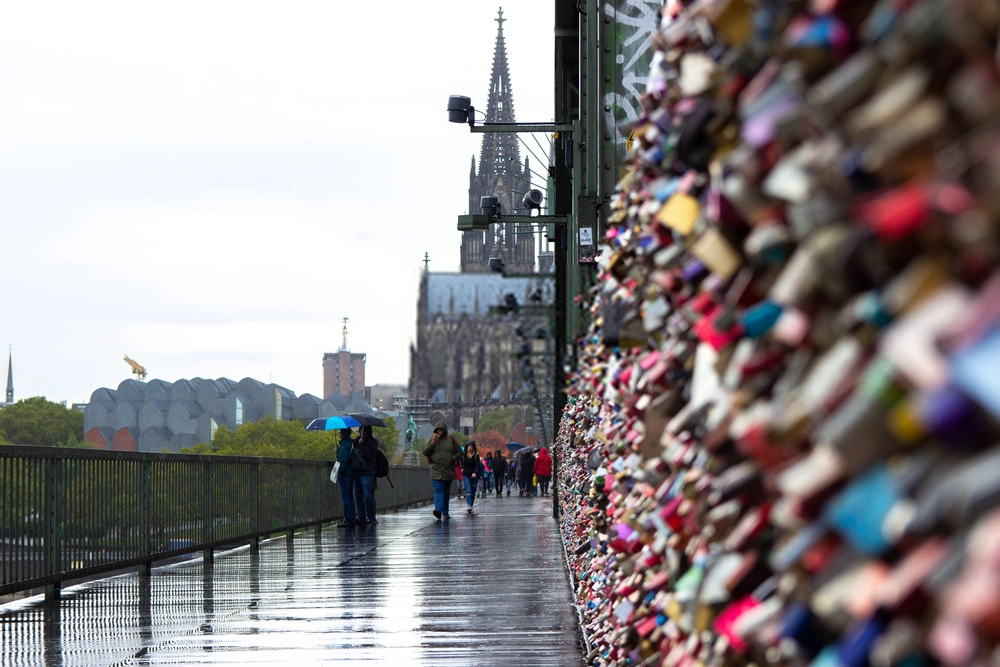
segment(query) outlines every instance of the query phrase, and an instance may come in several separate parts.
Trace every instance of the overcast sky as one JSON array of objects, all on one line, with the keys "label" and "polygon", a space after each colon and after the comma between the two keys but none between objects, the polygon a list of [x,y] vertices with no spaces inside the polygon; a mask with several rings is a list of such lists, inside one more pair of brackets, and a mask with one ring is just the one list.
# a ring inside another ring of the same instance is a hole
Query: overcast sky
[{"label": "overcast sky", "polygon": [[[15,399],[41,395],[55,401],[86,402],[97,387],[115,387],[130,375],[125,353],[147,367],[151,379],[249,377],[276,382],[298,393],[322,394],[321,358],[341,344],[341,318],[350,317],[348,347],[368,354],[367,383],[407,383],[422,254],[430,252],[432,271],[457,271],[460,243],[455,217],[467,210],[469,160],[478,153],[481,137],[446,121],[447,95],[464,93],[485,109],[500,3],[460,0],[361,2],[263,2],[202,0],[165,3],[32,1],[0,5],[0,291],[0,346],[13,348]],[[551,121],[553,49],[551,0],[503,0],[504,28],[518,121]]]}]

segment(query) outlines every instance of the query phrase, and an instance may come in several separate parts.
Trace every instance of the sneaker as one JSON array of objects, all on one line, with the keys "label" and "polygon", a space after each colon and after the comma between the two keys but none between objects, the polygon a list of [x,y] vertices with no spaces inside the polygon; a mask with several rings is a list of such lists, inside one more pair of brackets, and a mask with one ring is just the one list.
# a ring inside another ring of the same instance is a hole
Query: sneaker
[{"label": "sneaker", "polygon": [[369,525],[376,525],[380,522],[376,519],[373,519],[367,523],[369,523]]},{"label": "sneaker", "polygon": [[450,519],[450,515],[446,514],[442,516],[444,521],[449,521]]},{"label": "sneaker", "polygon": [[473,514],[473,509],[474,508],[471,507],[467,508],[467,514]]},{"label": "sneaker", "polygon": [[432,513],[436,520],[439,521],[441,520],[442,514],[439,510],[435,509],[434,509]]},{"label": "sneaker", "polygon": [[507,490],[506,495],[509,497],[511,494],[510,490]]},{"label": "sneaker", "polygon": [[337,524],[337,527],[348,527],[356,525],[356,521],[342,521]]}]

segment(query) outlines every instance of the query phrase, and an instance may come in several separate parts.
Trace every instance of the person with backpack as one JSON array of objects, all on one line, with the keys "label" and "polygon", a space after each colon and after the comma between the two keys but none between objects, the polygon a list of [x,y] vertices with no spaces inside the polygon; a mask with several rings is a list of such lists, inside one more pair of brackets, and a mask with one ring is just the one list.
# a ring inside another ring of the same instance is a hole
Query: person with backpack
[{"label": "person with backpack", "polygon": [[337,479],[340,489],[341,498],[344,511],[344,517],[337,527],[348,527],[356,525],[355,481],[355,477],[350,468],[350,458],[354,443],[351,437],[353,431],[349,428],[340,429],[340,439],[337,452],[337,460],[339,464]]},{"label": "person with backpack", "polygon": [[453,437],[448,434],[447,426],[443,420],[436,425],[430,441],[423,450],[423,454],[427,459],[430,466],[430,476],[434,490],[434,507],[433,514],[436,521],[446,520],[450,519],[449,506],[452,481],[456,480],[456,466],[462,455],[461,449]]},{"label": "person with backpack", "polygon": [[380,443],[373,435],[371,426],[363,425],[360,429],[360,437],[355,441],[350,460],[350,466],[356,478],[355,485],[361,490],[362,502],[357,508],[357,522],[378,525],[374,493],[375,473],[375,462]]},{"label": "person with backpack", "polygon": [[482,478],[483,463],[478,453],[475,441],[470,440],[465,446],[464,453],[461,459],[462,471],[468,514],[473,514],[473,507],[476,496],[477,485]]}]

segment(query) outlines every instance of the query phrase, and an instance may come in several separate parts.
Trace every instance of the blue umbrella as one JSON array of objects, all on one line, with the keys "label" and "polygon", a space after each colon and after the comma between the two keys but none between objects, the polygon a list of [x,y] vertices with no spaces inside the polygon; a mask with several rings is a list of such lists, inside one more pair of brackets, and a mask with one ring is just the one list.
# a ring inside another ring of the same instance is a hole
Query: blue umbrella
[{"label": "blue umbrella", "polygon": [[509,442],[506,446],[509,452],[514,452],[521,449],[525,448],[526,446],[525,444],[516,442]]},{"label": "blue umbrella", "polygon": [[360,426],[359,422],[350,416],[331,416],[331,417],[315,419],[306,427],[306,430],[321,431],[326,431],[337,430],[347,428],[352,428]]}]

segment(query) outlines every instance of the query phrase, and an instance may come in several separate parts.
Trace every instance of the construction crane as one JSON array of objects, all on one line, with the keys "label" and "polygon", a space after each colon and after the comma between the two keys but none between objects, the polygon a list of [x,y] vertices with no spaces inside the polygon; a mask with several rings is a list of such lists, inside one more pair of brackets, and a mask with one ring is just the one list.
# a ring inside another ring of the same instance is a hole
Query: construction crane
[{"label": "construction crane", "polygon": [[140,364],[126,355],[125,354],[124,359],[132,368],[132,373],[137,375],[140,380],[145,380],[147,374],[147,370]]}]

